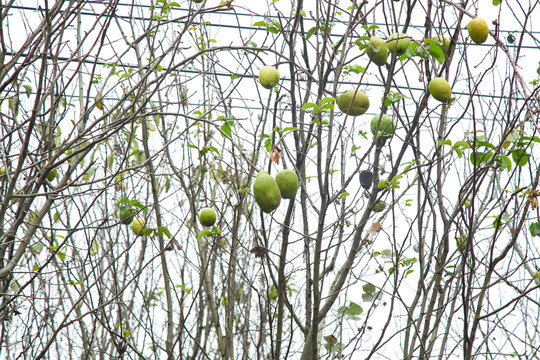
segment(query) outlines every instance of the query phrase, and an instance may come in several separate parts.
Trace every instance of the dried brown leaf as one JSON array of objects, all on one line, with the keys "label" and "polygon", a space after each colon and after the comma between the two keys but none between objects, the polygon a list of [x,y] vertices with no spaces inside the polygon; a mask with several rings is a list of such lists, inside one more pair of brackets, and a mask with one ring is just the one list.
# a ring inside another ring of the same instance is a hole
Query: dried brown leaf
[{"label": "dried brown leaf", "polygon": [[369,229],[367,231],[368,234],[371,235],[376,235],[381,230],[381,226],[379,222],[375,222],[377,223],[373,223]]},{"label": "dried brown leaf", "polygon": [[280,158],[282,157],[281,152],[281,150],[274,144],[272,147],[270,155],[271,160],[277,164],[279,164]]}]

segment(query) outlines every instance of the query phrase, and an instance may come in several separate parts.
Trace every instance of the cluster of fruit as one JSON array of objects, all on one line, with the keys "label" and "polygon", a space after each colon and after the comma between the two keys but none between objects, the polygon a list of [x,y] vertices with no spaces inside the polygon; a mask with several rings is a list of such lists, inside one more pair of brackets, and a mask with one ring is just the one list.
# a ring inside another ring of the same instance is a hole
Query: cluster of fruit
[{"label": "cluster of fruit", "polygon": [[288,169],[284,169],[277,173],[275,179],[265,171],[260,171],[257,176],[253,184],[253,193],[256,202],[262,211],[266,213],[270,213],[279,207],[282,198],[285,199],[294,199],[298,189],[299,185],[298,177],[294,171]]},{"label": "cluster of fruit", "polygon": [[[275,179],[265,171],[259,172],[253,185],[253,193],[256,202],[263,212],[270,213],[278,208],[282,199],[293,199],[297,192],[299,184],[297,175],[293,170],[284,169],[277,174]],[[376,65],[381,66],[386,64],[389,52],[398,56],[403,55],[411,44],[411,38],[403,33],[396,33],[389,36],[386,41],[374,36],[370,38],[366,53]],[[367,95],[358,89],[350,89],[339,95],[336,101],[340,110],[350,116],[358,116],[364,114],[368,109],[370,104]],[[429,91],[436,100],[445,103],[449,102],[451,98],[451,87],[445,79],[437,77],[429,82]],[[392,135],[396,127],[390,116],[383,114],[374,116],[371,121],[371,131],[375,137],[377,134]],[[487,25],[484,20],[477,18],[469,23],[468,29],[470,37],[475,43],[480,44],[487,40],[488,30]],[[272,89],[279,83],[280,75],[277,69],[271,66],[264,66],[259,73],[259,82],[265,89]],[[199,214],[199,222],[206,227],[214,226],[216,220],[216,212],[211,208],[207,207],[202,209]],[[144,230],[145,224],[144,219],[140,218],[133,219],[133,215],[124,215],[132,220],[132,230],[139,235]],[[438,42],[445,52],[449,50],[450,40],[443,37],[437,37],[430,40]],[[378,212],[383,211],[386,205],[382,200],[374,206],[373,211]],[[123,223],[122,215],[121,211],[120,216]]]},{"label": "cluster of fruit", "polygon": [[[264,171],[259,172],[253,185],[253,192],[256,202],[262,211],[266,213],[270,213],[279,207],[282,199],[293,199],[297,192],[299,186],[298,177],[294,171],[288,169],[284,169],[278,173],[274,179],[268,172]],[[214,225],[217,218],[214,209],[207,207],[199,211],[199,220],[200,224],[206,227],[210,227]]]}]

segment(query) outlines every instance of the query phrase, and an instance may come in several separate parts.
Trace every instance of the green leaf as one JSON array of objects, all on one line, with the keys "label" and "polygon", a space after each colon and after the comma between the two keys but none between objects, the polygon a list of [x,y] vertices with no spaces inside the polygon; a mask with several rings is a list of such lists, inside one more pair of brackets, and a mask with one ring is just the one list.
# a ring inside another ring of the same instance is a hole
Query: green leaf
[{"label": "green leaf", "polygon": [[162,226],[158,227],[158,230],[162,232],[164,234],[170,239],[171,238],[171,234],[169,230],[165,227]]},{"label": "green leaf", "polygon": [[221,131],[229,137],[232,137],[232,130],[230,126],[226,121],[222,126],[221,129]]},{"label": "green leaf", "polygon": [[265,21],[260,21],[256,22],[252,25],[255,26],[262,26],[266,27],[266,25]]},{"label": "green leaf", "polygon": [[357,320],[357,315],[363,314],[363,310],[361,306],[356,303],[352,302],[350,302],[349,306],[343,306],[338,309],[338,312],[346,316],[347,318]]},{"label": "green leaf", "polygon": [[471,153],[470,157],[470,161],[473,165],[478,166],[482,164],[482,163],[486,163],[490,161],[493,157],[493,153],[491,152],[484,153],[482,152],[477,152],[475,153]]},{"label": "green leaf", "polygon": [[30,97],[32,90],[33,90],[31,86],[29,85],[23,85],[23,86],[25,90],[25,94],[26,92],[27,97]]},{"label": "green leaf", "polygon": [[512,158],[517,165],[521,167],[522,166],[526,165],[530,156],[524,149],[517,149],[512,151]]},{"label": "green leaf", "polygon": [[319,103],[320,103],[320,105],[327,103],[335,102],[337,99],[333,97],[326,97],[322,99],[321,99]]},{"label": "green leaf", "polygon": [[533,222],[529,227],[530,232],[533,237],[536,236],[540,235],[540,223],[536,222]]},{"label": "green leaf", "polygon": [[339,197],[339,199],[344,199],[349,195],[351,195],[347,192],[343,192]]},{"label": "green leaf", "polygon": [[441,64],[445,63],[444,62],[445,56],[444,52],[441,47],[437,44],[431,44],[427,46],[426,47],[426,48],[431,56]]},{"label": "green leaf", "polygon": [[298,128],[296,127],[286,127],[282,129],[281,132],[282,133],[284,133],[286,131],[291,131],[298,130]]},{"label": "green leaf", "polygon": [[497,158],[502,170],[505,170],[510,171],[512,168],[512,163],[508,157],[504,155],[502,155]]},{"label": "green leaf", "polygon": [[271,153],[272,143],[271,139],[267,139],[265,142],[265,147],[267,151],[267,152]]},{"label": "green leaf", "polygon": [[493,0],[492,3],[494,6],[498,6],[501,2],[503,0]]},{"label": "green leaf", "polygon": [[393,255],[392,251],[390,249],[386,249],[381,252],[381,256],[383,256],[385,258],[391,258]]},{"label": "green leaf", "polygon": [[373,302],[375,300],[376,296],[376,294],[367,293],[363,293],[362,296],[362,300],[365,302]]},{"label": "green leaf", "polygon": [[213,234],[212,233],[211,231],[207,229],[204,229],[200,231],[197,237],[197,239],[200,243],[201,239],[205,236],[209,236]]},{"label": "green leaf", "polygon": [[267,28],[267,31],[274,34],[278,34],[279,33],[278,29],[277,29],[273,26],[271,26]]},{"label": "green leaf", "polygon": [[89,254],[92,256],[97,255],[99,251],[100,245],[99,243],[95,238],[92,242],[92,244],[89,250]]},{"label": "green leaf", "polygon": [[315,33],[317,29],[316,27],[312,27],[306,34],[306,40],[310,40],[308,39]]},{"label": "green leaf", "polygon": [[470,144],[466,142],[462,141],[458,141],[453,145],[458,146],[465,148],[470,148]]},{"label": "green leaf", "polygon": [[314,103],[305,103],[302,107],[302,111],[304,111],[310,108],[317,108],[318,106]]},{"label": "green leaf", "polygon": [[376,289],[376,288],[373,284],[369,283],[368,283],[364,285],[363,286],[362,288],[364,292],[368,294],[372,294],[375,293]]},{"label": "green leaf", "polygon": [[450,146],[452,145],[452,141],[450,140],[438,140],[438,144],[439,146],[446,145],[450,145]]},{"label": "green leaf", "polygon": [[40,268],[40,266],[36,264],[34,264],[32,268],[34,272],[35,271],[38,271]]}]

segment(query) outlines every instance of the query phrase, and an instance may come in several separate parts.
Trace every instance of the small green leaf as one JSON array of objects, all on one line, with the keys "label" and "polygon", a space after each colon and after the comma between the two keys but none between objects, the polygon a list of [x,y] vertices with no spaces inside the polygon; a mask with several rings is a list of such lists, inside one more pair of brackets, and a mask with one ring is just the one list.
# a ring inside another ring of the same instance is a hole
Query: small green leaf
[{"label": "small green leaf", "polygon": [[158,230],[162,232],[164,234],[170,239],[171,238],[171,234],[169,230],[165,227],[162,226],[158,227]]},{"label": "small green leaf", "polygon": [[517,165],[521,167],[527,164],[530,155],[526,153],[527,152],[523,149],[517,149],[512,151],[512,158]]},{"label": "small green leaf", "polygon": [[32,271],[38,271],[40,268],[40,266],[36,264],[34,264],[32,269],[34,270]]},{"label": "small green leaf", "polygon": [[92,242],[92,244],[89,250],[89,254],[92,256],[97,255],[99,251],[100,245],[99,243],[95,238]]},{"label": "small green leaf", "polygon": [[502,170],[505,170],[510,171],[512,168],[512,163],[508,157],[504,155],[502,155],[498,157],[498,161],[500,164]]},{"label": "small green leaf", "polygon": [[317,108],[317,105],[314,103],[305,103],[302,107],[302,111],[304,111],[310,108]]},{"label": "small green leaf", "polygon": [[33,90],[31,86],[29,85],[23,85],[24,88],[26,93],[27,97],[30,97],[32,90]]},{"label": "small green leaf", "polygon": [[452,141],[450,140],[438,140],[438,144],[439,146],[446,145],[450,145],[450,146],[452,145]]},{"label": "small green leaf", "polygon": [[529,227],[530,232],[533,237],[536,236],[540,235],[540,223],[536,222],[533,222]]},{"label": "small green leaf", "polygon": [[363,310],[361,306],[356,303],[352,302],[350,302],[349,306],[343,306],[338,309],[338,312],[346,316],[347,318],[357,320],[357,315],[363,314]]},{"label": "small green leaf", "polygon": [[498,6],[501,2],[503,0],[493,0],[492,3],[494,6]]},{"label": "small green leaf", "polygon": [[308,39],[315,33],[317,29],[316,27],[312,27],[306,34],[306,40],[310,40]]},{"label": "small green leaf", "polygon": [[458,141],[453,145],[455,146],[459,146],[465,148],[470,148],[470,144],[467,142],[462,141]]},{"label": "small green leaf", "polygon": [[203,237],[212,235],[212,233],[211,231],[207,229],[204,229],[200,231],[197,237],[197,240],[200,242]]},{"label": "small green leaf", "polygon": [[369,283],[368,283],[364,285],[363,286],[362,288],[364,292],[368,294],[372,294],[375,293],[376,289],[376,288],[373,284]]}]

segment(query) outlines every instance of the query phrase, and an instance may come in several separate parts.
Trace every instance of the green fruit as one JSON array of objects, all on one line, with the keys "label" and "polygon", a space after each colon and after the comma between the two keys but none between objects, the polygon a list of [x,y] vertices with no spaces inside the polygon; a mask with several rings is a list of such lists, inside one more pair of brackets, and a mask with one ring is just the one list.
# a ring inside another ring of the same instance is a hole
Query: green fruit
[{"label": "green fruit", "polygon": [[129,206],[123,206],[119,208],[118,215],[122,224],[129,225],[132,223],[137,212],[137,211]]},{"label": "green fruit", "polygon": [[392,53],[400,56],[405,53],[407,49],[411,44],[411,40],[406,34],[402,33],[394,33],[387,38],[386,43],[387,41],[388,50]]},{"label": "green fruit", "polygon": [[436,77],[430,81],[429,86],[429,90],[432,96],[437,100],[441,102],[446,103],[451,100],[451,88],[449,84],[444,78]]},{"label": "green fruit", "polygon": [[297,192],[299,184],[297,174],[293,171],[289,169],[282,170],[276,175],[275,180],[279,188],[281,195],[282,199],[293,199]]},{"label": "green fruit", "polygon": [[337,99],[337,103],[340,110],[345,113],[351,116],[357,116],[362,114],[366,112],[370,105],[369,100],[366,94],[361,91],[353,89],[350,89],[345,92],[339,95]]},{"label": "green fruit", "polygon": [[389,135],[393,135],[395,128],[394,122],[393,124],[392,118],[386,115],[382,115],[382,117],[379,115],[375,115],[372,120],[371,123],[371,131],[373,135],[377,135],[377,126],[379,123],[379,117],[380,119],[380,124],[378,128],[378,132]]},{"label": "green fruit", "polygon": [[374,205],[372,211],[378,213],[384,211],[385,207],[386,209],[386,203],[384,201],[380,201]]},{"label": "green fruit", "polygon": [[131,224],[131,228],[132,230],[136,236],[142,235],[142,234],[146,228],[146,223],[145,219],[140,217],[136,217]]},{"label": "green fruit", "polygon": [[468,27],[468,32],[470,37],[476,44],[480,44],[484,43],[487,39],[489,31],[487,24],[483,19],[479,18],[475,18],[469,22]]},{"label": "green fruit", "polygon": [[277,69],[273,67],[269,66],[264,66],[264,67],[260,69],[259,76],[259,81],[262,86],[267,89],[271,89],[275,86],[276,86],[280,79],[280,75]]},{"label": "green fruit", "polygon": [[215,211],[211,208],[206,207],[202,209],[199,214],[199,220],[202,226],[212,226],[215,224],[216,220],[216,215]]},{"label": "green fruit", "polygon": [[57,174],[57,170],[56,168],[52,170],[48,173],[47,177],[46,177],[49,182],[51,182],[56,178]]},{"label": "green fruit", "polygon": [[281,196],[280,190],[275,180],[271,176],[267,174],[259,174],[254,182],[253,187],[253,192],[256,202],[264,213],[270,213],[276,209],[280,206]]},{"label": "green fruit", "polygon": [[7,169],[3,166],[1,167],[0,168],[0,179],[1,179],[5,176],[6,170]]},{"label": "green fruit", "polygon": [[369,44],[365,51],[366,53],[375,64],[379,66],[382,66],[386,64],[388,56],[388,47],[385,40],[374,36],[371,36]]},{"label": "green fruit", "polygon": [[205,0],[191,0],[195,3],[201,3]]}]

